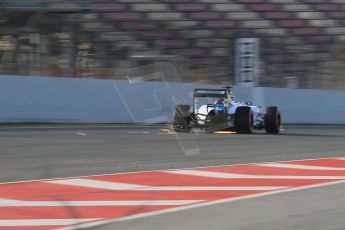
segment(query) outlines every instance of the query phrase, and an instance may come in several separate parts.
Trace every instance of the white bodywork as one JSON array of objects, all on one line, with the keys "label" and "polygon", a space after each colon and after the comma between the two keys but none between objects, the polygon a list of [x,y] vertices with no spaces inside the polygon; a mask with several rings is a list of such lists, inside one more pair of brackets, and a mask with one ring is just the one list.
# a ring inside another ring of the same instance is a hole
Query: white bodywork
[{"label": "white bodywork", "polygon": [[[231,118],[232,118],[235,113],[237,108],[241,106],[245,106],[250,107],[253,114],[253,118],[254,126],[258,126],[262,125],[264,121],[264,117],[263,115],[264,113],[262,108],[258,106],[251,105],[247,103],[237,102],[233,102],[228,104],[229,105],[224,107],[229,109],[228,110],[228,114],[230,115],[229,126],[229,127],[233,127],[233,122]],[[213,110],[213,108],[207,105],[202,105],[197,111],[197,115],[196,113],[198,124],[203,125],[205,124],[205,122],[207,114]]]}]

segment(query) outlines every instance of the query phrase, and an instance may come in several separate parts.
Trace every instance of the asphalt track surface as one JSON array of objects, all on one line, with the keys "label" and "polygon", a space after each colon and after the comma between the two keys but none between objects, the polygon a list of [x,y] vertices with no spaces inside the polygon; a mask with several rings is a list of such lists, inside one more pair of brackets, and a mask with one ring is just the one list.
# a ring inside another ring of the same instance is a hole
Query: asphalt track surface
[{"label": "asphalt track surface", "polygon": [[[109,173],[138,171],[206,166],[291,160],[315,158],[338,157],[345,157],[345,126],[286,126],[281,135],[267,135],[260,132],[251,135],[198,133],[190,134],[182,133],[176,134],[169,132],[163,127],[140,127],[132,126],[110,127],[80,127],[0,128],[0,181],[5,182],[89,175]],[[218,230],[247,229],[270,230],[281,229],[326,230],[330,229],[345,230],[345,183],[334,185],[285,193],[233,202],[214,205],[101,226],[95,229],[119,229],[123,230],[132,229],[194,229],[203,230],[214,229]]]}]

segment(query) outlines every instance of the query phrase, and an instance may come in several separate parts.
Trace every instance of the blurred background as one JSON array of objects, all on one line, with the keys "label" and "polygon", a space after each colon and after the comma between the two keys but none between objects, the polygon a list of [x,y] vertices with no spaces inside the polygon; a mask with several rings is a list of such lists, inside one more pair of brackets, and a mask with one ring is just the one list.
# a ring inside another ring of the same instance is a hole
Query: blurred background
[{"label": "blurred background", "polygon": [[174,81],[276,87],[345,90],[344,66],[345,60],[345,1],[341,0],[48,0],[0,0],[0,74],[5,75],[43,76],[106,79],[121,79],[126,77],[122,74],[114,74],[123,72],[127,69],[148,66],[163,62],[173,65],[180,77],[170,79]]}]

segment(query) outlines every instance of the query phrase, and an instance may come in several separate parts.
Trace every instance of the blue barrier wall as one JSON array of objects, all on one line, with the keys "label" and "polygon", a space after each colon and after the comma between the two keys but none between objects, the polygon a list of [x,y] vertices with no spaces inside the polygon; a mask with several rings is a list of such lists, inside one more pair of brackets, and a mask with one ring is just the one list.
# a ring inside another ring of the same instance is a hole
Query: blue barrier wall
[{"label": "blue barrier wall", "polygon": [[190,104],[192,88],[197,85],[191,84],[152,82],[142,82],[144,81],[131,82],[123,80],[108,80],[38,77],[6,76],[0,76],[0,122],[26,122],[30,121],[45,122],[83,123],[130,122],[166,122],[172,119],[173,108],[176,103],[185,101]]},{"label": "blue barrier wall", "polygon": [[236,96],[241,99],[246,99],[252,101],[256,104],[264,106],[276,105],[280,108],[283,118],[283,122],[288,123],[327,124],[345,124],[345,91],[312,90],[298,89],[274,88],[264,88],[258,87],[247,90],[249,89],[243,88],[236,88]]},{"label": "blue barrier wall", "polygon": [[[0,76],[0,122],[26,122],[30,121],[43,122],[88,123],[129,122],[145,122],[150,123],[171,121],[175,103],[191,103],[191,92],[194,87],[218,87],[214,85],[186,84],[181,83],[147,82],[143,81],[131,82],[123,80],[107,80],[85,79],[38,77],[6,76]],[[266,88],[256,88],[236,87],[233,92],[238,101],[250,101],[255,104],[264,106],[275,105],[279,106],[283,115],[283,122],[288,123],[344,124],[345,124],[345,92],[341,91],[308,90],[296,89]]]}]

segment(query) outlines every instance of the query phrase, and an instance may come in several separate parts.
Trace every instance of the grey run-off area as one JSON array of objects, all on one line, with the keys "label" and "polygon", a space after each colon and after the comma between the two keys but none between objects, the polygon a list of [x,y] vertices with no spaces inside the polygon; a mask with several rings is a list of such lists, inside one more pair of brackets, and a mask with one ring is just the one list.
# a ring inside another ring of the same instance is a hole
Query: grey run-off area
[{"label": "grey run-off area", "polygon": [[[0,181],[4,182],[63,177],[122,172],[162,169],[231,164],[289,160],[300,159],[345,156],[345,126],[286,126],[281,135],[268,135],[259,132],[251,135],[197,133],[193,134],[182,133],[176,134],[167,131],[164,126],[112,126],[108,127],[100,126],[90,127],[82,126],[76,127],[64,127],[0,128]],[[345,229],[344,211],[345,199],[343,195],[345,191],[345,184],[336,185],[293,192],[229,203],[221,204],[129,221],[102,226],[96,229],[175,229],[188,229],[197,228],[201,230],[212,229],[221,230],[244,229],[267,230],[284,229],[323,230],[334,229],[341,230]],[[187,154],[183,149],[198,149],[197,154]]]}]

